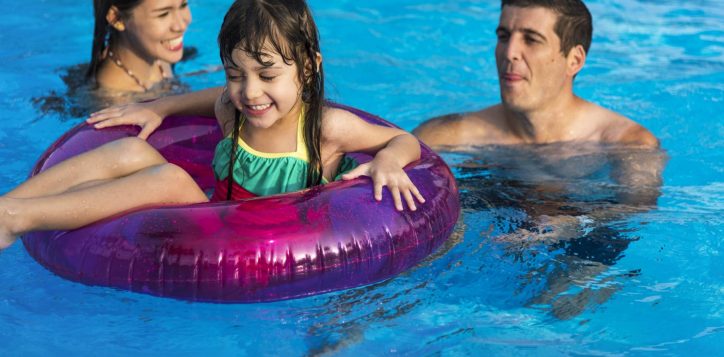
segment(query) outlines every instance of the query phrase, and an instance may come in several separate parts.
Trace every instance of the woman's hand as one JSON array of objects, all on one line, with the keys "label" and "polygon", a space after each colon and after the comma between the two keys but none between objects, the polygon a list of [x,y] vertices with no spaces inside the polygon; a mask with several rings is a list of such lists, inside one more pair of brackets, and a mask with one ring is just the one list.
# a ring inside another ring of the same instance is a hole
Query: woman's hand
[{"label": "woman's hand", "polygon": [[139,126],[141,130],[137,137],[144,139],[144,140],[160,126],[163,121],[165,116],[163,113],[161,104],[158,100],[153,102],[135,103],[115,106],[101,110],[92,114],[86,121],[88,124],[92,125],[97,129],[122,125],[134,125]]},{"label": "woman's hand", "polygon": [[424,198],[408,176],[395,160],[388,159],[383,155],[377,155],[373,161],[360,165],[346,174],[342,175],[342,180],[350,180],[362,176],[367,176],[371,177],[374,187],[374,198],[378,201],[382,201],[382,191],[384,186],[387,186],[392,195],[395,207],[399,211],[405,210],[401,201],[403,196],[408,206],[413,212],[417,210],[415,199],[421,203],[425,202]]}]

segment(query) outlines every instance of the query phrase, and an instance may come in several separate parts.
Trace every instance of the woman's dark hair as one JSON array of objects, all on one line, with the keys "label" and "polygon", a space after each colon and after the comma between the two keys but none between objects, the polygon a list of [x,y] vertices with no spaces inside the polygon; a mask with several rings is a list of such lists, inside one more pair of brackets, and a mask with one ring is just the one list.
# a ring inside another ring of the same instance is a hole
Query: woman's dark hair
[{"label": "woman's dark hair", "polygon": [[592,17],[586,5],[580,0],[501,0],[501,8],[505,6],[526,7],[541,7],[549,9],[555,12],[558,16],[554,29],[561,42],[561,51],[566,57],[571,49],[577,45],[582,45],[587,54],[591,45],[593,28],[592,23]]},{"label": "woman's dark hair", "polygon": [[[324,78],[322,65],[317,66],[316,58],[320,50],[318,30],[305,0],[237,0],[231,6],[224,19],[218,38],[222,63],[234,63],[231,53],[238,49],[252,56],[256,61],[265,66],[273,66],[265,54],[272,50],[279,54],[287,65],[295,63],[298,69],[298,77],[302,87],[301,96],[306,108],[303,131],[305,143],[309,157],[309,168],[307,174],[307,186],[311,187],[320,184],[323,176],[321,157],[321,134],[322,114],[324,103]],[[236,145],[231,145],[231,166],[235,159]],[[239,123],[234,126],[234,137],[238,137]]]},{"label": "woman's dark hair", "polygon": [[120,19],[126,19],[130,16],[130,12],[144,0],[93,0],[94,10],[94,16],[95,20],[91,59],[88,69],[86,73],[86,78],[91,78],[95,79],[101,63],[103,60],[104,54],[111,39],[117,31],[108,22],[106,18],[111,7],[115,6],[118,10]]}]

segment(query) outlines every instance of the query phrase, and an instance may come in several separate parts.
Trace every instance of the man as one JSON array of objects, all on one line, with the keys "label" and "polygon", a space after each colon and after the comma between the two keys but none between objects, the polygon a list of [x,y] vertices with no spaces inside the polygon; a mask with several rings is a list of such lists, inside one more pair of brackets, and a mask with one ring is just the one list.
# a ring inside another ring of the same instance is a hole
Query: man
[{"label": "man", "polygon": [[473,113],[455,114],[429,120],[413,131],[423,142],[434,148],[446,147],[456,149],[473,146],[492,145],[540,144],[564,142],[590,142],[633,145],[646,148],[656,148],[660,143],[647,129],[629,119],[580,98],[573,93],[573,80],[584,66],[592,36],[592,19],[589,11],[580,0],[503,0],[499,25],[496,31],[498,40],[495,53],[502,103]]},{"label": "man", "polygon": [[[581,0],[502,0],[502,10],[496,34],[498,39],[495,53],[501,97],[501,103],[476,112],[449,115],[429,120],[413,131],[423,142],[436,149],[472,152],[471,159],[457,167],[464,209],[503,215],[499,221],[511,226],[491,239],[505,241],[512,256],[523,257],[541,250],[539,246],[530,250],[530,244],[544,244],[555,259],[529,262],[532,290],[538,281],[546,281],[547,287],[529,302],[534,305],[550,305],[554,316],[565,319],[578,315],[591,301],[603,302],[617,289],[613,288],[589,289],[605,271],[618,260],[633,238],[629,232],[621,232],[611,227],[631,214],[649,210],[659,197],[664,156],[658,149],[660,143],[650,132],[630,119],[580,98],[573,93],[573,81],[584,66],[592,36],[592,19],[589,11]],[[598,177],[605,176],[616,184],[599,183]],[[570,294],[571,286],[576,286],[580,293]],[[515,218],[518,212],[523,212],[526,218]]]}]

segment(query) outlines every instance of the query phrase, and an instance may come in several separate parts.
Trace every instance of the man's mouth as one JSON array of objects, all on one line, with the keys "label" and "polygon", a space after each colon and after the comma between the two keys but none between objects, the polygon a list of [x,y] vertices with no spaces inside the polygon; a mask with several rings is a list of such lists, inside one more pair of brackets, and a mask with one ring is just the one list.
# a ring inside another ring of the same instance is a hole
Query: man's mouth
[{"label": "man's mouth", "polygon": [[519,74],[509,72],[503,74],[502,77],[506,82],[513,83],[525,80],[525,77]]}]

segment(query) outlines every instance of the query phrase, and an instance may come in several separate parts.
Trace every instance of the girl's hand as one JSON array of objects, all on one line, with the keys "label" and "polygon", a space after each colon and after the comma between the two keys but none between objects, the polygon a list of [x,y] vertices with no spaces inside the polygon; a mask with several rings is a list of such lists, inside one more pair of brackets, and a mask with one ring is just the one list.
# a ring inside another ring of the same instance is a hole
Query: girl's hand
[{"label": "girl's hand", "polygon": [[139,126],[141,130],[137,137],[144,139],[144,140],[160,126],[165,117],[161,112],[160,103],[155,102],[135,103],[115,106],[101,110],[92,114],[85,122],[92,125],[97,129],[122,125],[134,125]]},{"label": "girl's hand", "polygon": [[382,201],[382,189],[385,185],[391,192],[395,207],[399,211],[403,210],[402,198],[403,196],[410,210],[416,211],[415,197],[421,204],[426,201],[401,167],[391,160],[386,160],[378,155],[373,161],[360,165],[346,174],[342,175],[342,180],[350,180],[362,176],[368,176],[372,178],[374,187],[374,198],[378,201]]}]

